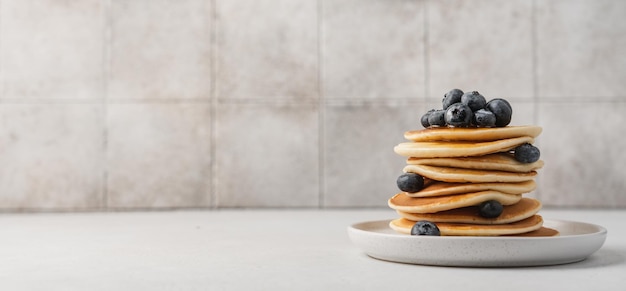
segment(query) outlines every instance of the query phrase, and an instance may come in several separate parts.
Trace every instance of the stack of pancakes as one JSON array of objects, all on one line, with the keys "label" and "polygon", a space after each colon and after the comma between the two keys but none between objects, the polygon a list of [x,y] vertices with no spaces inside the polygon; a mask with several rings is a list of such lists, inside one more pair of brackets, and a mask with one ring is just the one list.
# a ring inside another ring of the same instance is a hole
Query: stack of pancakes
[{"label": "stack of pancakes", "polygon": [[[510,235],[545,236],[557,235],[556,231],[543,227],[542,217],[537,214],[542,205],[538,200],[521,196],[536,189],[535,181],[536,171],[544,165],[542,160],[531,163],[522,163],[517,161],[511,152],[518,146],[527,143],[532,144],[543,129],[536,126],[509,126],[494,128],[470,128],[434,127],[405,133],[405,138],[411,141],[399,144],[393,150],[398,154],[409,158],[403,172],[415,173],[425,178],[424,187],[416,193],[400,192],[387,201],[389,206],[397,211],[400,218],[391,221],[390,227],[401,233],[408,233],[417,221],[426,220],[436,224],[442,235],[485,236]],[[495,218],[486,218],[479,215],[478,205],[489,200],[496,200],[503,205],[503,212]]]}]

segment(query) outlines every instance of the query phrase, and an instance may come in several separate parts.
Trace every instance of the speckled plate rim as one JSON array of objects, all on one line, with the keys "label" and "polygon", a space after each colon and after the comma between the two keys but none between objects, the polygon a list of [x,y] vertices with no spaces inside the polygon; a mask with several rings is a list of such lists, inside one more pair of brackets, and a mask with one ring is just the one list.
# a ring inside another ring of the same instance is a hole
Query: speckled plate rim
[{"label": "speckled plate rim", "polygon": [[413,236],[396,233],[388,225],[391,220],[380,220],[356,223],[347,227],[348,235],[353,243],[371,257],[382,260],[402,263],[426,265],[470,267],[512,267],[553,265],[571,263],[582,261],[599,249],[604,243],[608,232],[604,227],[588,223],[562,220],[544,220],[544,226],[558,230],[561,235],[553,237],[481,237],[447,236],[440,237],[426,236]]}]

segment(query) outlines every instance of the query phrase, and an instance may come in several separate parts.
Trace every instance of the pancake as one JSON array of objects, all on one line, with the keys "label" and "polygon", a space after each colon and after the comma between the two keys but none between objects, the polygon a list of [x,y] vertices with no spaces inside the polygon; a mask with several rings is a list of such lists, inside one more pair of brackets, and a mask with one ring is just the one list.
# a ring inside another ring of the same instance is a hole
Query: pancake
[{"label": "pancake", "polygon": [[517,173],[501,171],[477,170],[456,168],[440,167],[421,165],[406,165],[403,172],[408,172],[415,173],[433,180],[447,182],[455,182],[459,183],[470,182],[474,183],[497,182],[520,182],[532,180],[536,176],[537,172],[533,171],[526,173]]},{"label": "pancake", "polygon": [[533,143],[534,139],[528,136],[491,141],[477,142],[460,141],[450,142],[441,141],[423,142],[407,142],[401,143],[394,147],[394,151],[401,156],[423,158],[434,158],[457,157],[478,156],[501,152],[507,152],[524,143]]},{"label": "pancake", "polygon": [[496,200],[503,205],[511,205],[517,203],[522,199],[521,195],[506,194],[501,192],[489,190],[479,192],[455,195],[419,198],[410,197],[402,193],[398,193],[388,200],[388,204],[390,208],[401,211],[411,213],[434,213],[459,208],[479,205],[481,203],[490,200]]},{"label": "pancake", "polygon": [[412,197],[427,197],[440,196],[478,192],[488,190],[493,190],[508,194],[523,194],[535,190],[536,184],[534,180],[512,183],[500,183],[496,182],[490,183],[452,183],[429,180],[425,184],[426,186],[418,192],[412,193],[405,192],[406,195]]},{"label": "pancake", "polygon": [[407,160],[407,164],[416,165],[423,165],[444,167],[463,168],[469,169],[492,170],[523,173],[535,170],[543,167],[544,163],[542,160],[537,161],[533,163],[522,163],[516,160],[512,154],[506,153],[495,153],[482,156],[447,158],[419,158],[411,157]]},{"label": "pancake", "polygon": [[[491,236],[510,235],[527,233],[541,229],[543,222],[541,215],[534,215],[526,219],[508,224],[481,225],[454,223],[436,223],[436,224],[440,231],[442,236]],[[410,234],[411,229],[415,223],[414,221],[403,218],[399,218],[391,221],[389,226],[396,231],[401,233]]]},{"label": "pancake", "polygon": [[508,127],[484,128],[464,128],[442,127],[434,127],[421,130],[408,131],[404,135],[405,139],[417,142],[428,141],[493,141],[502,139],[506,139],[525,136],[536,137],[541,133],[542,128],[538,126],[506,126]]},{"label": "pancake", "polygon": [[474,206],[455,209],[434,213],[427,213],[423,214],[419,213],[410,213],[401,211],[397,211],[400,216],[409,220],[415,221],[426,220],[437,223],[441,222],[452,223],[492,224],[506,224],[522,220],[536,214],[541,208],[541,204],[538,200],[530,198],[522,198],[519,202],[508,206],[504,206],[502,214],[495,218],[485,218],[480,216],[478,208]]},{"label": "pancake", "polygon": [[558,236],[559,232],[555,229],[549,228],[543,226],[537,230],[525,233],[519,234],[510,235],[506,235],[504,236],[519,237],[545,237]]}]

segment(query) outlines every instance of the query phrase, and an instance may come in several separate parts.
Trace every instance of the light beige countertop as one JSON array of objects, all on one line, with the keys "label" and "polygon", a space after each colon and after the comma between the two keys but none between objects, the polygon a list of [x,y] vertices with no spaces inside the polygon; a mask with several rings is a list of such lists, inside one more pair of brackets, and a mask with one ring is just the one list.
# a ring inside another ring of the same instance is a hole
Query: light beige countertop
[{"label": "light beige countertop", "polygon": [[510,290],[626,290],[626,210],[563,210],[545,209],[540,212],[546,219],[572,220],[597,224],[609,229],[605,245],[585,261],[565,265],[518,268],[460,268],[413,265],[388,262],[368,257],[349,240],[346,231],[348,225],[359,222],[395,218],[395,212],[385,209],[375,210],[242,210],[80,213],[0,214],[0,290]]}]

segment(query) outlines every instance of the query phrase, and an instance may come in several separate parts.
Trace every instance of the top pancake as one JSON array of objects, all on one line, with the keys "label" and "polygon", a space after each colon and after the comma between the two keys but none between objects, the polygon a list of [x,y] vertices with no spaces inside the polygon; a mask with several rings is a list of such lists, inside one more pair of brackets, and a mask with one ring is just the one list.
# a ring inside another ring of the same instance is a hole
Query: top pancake
[{"label": "top pancake", "polygon": [[469,141],[438,141],[416,142],[409,142],[401,143],[394,147],[394,152],[402,156],[410,157],[423,158],[461,157],[486,155],[493,153],[509,151],[525,143],[533,143],[535,138],[528,136],[522,136],[513,138],[490,141],[473,142]]},{"label": "top pancake", "polygon": [[438,141],[491,141],[514,138],[523,136],[536,137],[541,133],[542,128],[538,126],[505,126],[507,127],[483,128],[466,128],[444,127],[435,127],[419,130],[409,131],[404,134],[404,137],[408,140],[417,142]]}]

